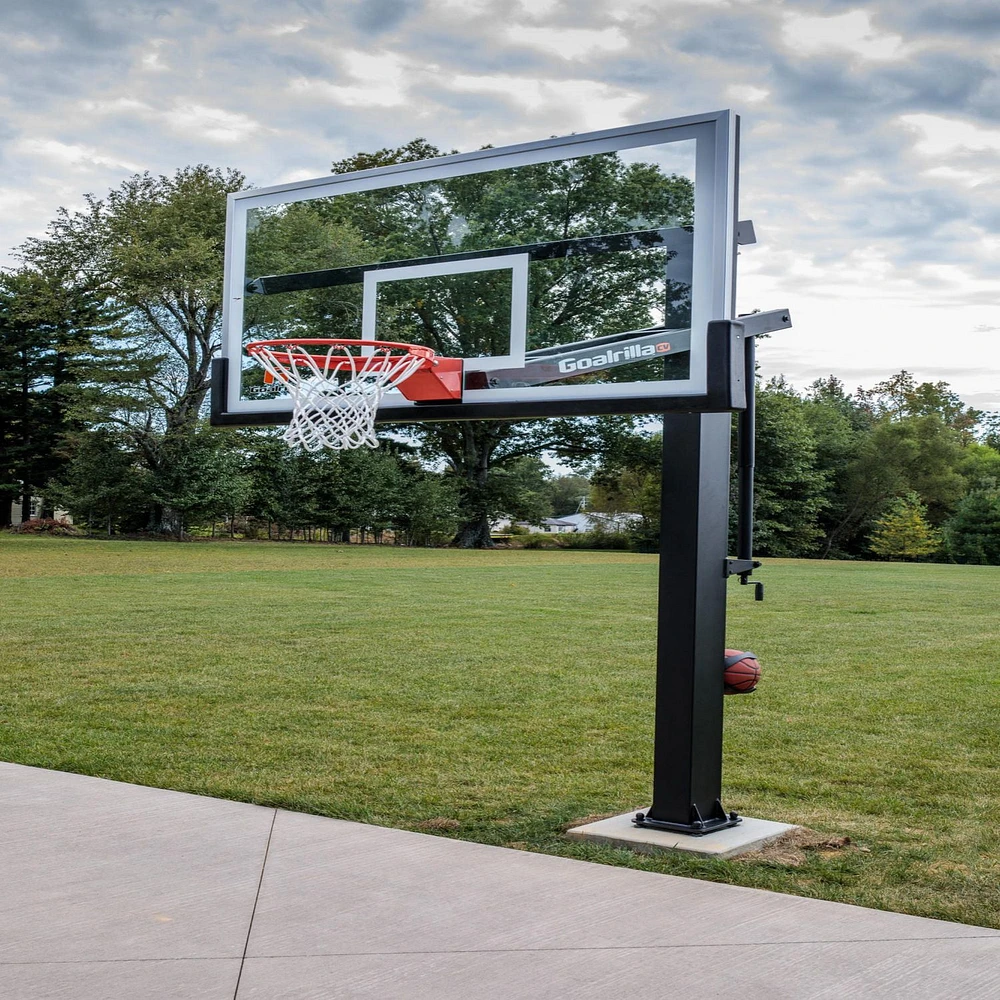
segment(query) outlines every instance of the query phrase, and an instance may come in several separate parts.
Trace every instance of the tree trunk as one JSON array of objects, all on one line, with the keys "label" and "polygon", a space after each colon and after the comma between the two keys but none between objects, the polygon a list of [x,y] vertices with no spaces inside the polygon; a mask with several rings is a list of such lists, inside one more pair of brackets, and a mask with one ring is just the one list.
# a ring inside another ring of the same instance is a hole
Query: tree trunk
[{"label": "tree trunk", "polygon": [[17,499],[17,495],[12,492],[0,492],[0,529],[11,527],[13,505]]},{"label": "tree trunk", "polygon": [[473,519],[468,521],[460,527],[453,542],[454,546],[460,548],[495,548],[491,535],[490,524],[485,512]]},{"label": "tree trunk", "polygon": [[457,472],[465,479],[463,512],[467,518],[457,532],[452,544],[459,548],[495,548],[491,536],[489,511],[487,507],[487,484],[493,443],[487,425],[481,428],[462,426],[462,453],[451,456]]}]

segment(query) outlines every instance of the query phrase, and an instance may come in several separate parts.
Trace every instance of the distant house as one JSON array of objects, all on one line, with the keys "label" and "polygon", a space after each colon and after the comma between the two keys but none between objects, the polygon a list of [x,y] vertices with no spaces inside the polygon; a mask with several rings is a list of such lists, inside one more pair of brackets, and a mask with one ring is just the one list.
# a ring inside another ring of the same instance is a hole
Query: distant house
[{"label": "distant house", "polygon": [[[641,515],[634,513],[603,513],[590,511],[573,514],[558,518],[543,518],[538,525],[522,521],[516,523],[519,528],[527,529],[530,533],[570,533],[587,532],[596,530],[614,533],[621,532],[635,526],[641,519]],[[494,532],[500,532],[510,528],[511,522],[507,520],[496,522],[493,526]]]},{"label": "distant house", "polygon": [[614,533],[622,532],[635,527],[642,519],[640,514],[628,512],[610,513],[587,511],[565,516],[559,520],[564,523],[569,523],[573,525],[572,531],[587,532],[596,530]]},{"label": "distant house", "polygon": [[551,533],[568,533],[575,532],[579,530],[573,521],[568,518],[544,518],[539,527],[530,527],[530,530]]},{"label": "distant house", "polygon": [[[20,497],[11,504],[10,519],[11,526],[19,526],[22,522],[22,503]],[[41,516],[42,506],[42,502],[40,498],[31,497],[31,510],[30,517],[36,518]]]},{"label": "distant house", "polygon": [[[22,504],[20,498],[11,504],[10,521],[12,527],[19,526],[22,522]],[[31,497],[31,518],[38,518],[42,516],[43,506],[43,502],[41,498],[37,497]],[[72,522],[72,518],[67,511],[57,509],[54,513],[55,518],[61,520],[66,520]]]}]

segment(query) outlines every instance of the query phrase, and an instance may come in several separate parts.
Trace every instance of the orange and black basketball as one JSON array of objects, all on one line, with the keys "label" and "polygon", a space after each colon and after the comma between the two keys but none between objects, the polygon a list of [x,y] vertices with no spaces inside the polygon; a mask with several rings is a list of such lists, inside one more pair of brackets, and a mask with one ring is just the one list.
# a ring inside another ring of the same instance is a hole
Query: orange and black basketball
[{"label": "orange and black basketball", "polygon": [[756,687],[760,677],[761,669],[755,654],[726,648],[724,664],[724,694],[740,694],[753,692]]}]

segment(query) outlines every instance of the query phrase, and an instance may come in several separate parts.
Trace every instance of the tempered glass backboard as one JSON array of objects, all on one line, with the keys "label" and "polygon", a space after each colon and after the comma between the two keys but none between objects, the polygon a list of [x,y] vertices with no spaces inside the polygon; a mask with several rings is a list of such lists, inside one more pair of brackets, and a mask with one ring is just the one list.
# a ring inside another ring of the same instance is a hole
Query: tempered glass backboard
[{"label": "tempered glass backboard", "polygon": [[463,418],[571,414],[666,408],[669,398],[698,396],[706,391],[706,328],[709,321],[731,317],[735,230],[736,118],[728,111],[315,179],[230,195],[228,219],[223,352],[228,362],[224,408],[230,422],[280,422],[291,408],[280,383],[264,384],[262,372],[244,351],[249,341],[294,337],[375,339],[428,345],[440,355],[464,359],[463,400],[440,407],[408,402],[397,390],[385,395],[379,419]]}]

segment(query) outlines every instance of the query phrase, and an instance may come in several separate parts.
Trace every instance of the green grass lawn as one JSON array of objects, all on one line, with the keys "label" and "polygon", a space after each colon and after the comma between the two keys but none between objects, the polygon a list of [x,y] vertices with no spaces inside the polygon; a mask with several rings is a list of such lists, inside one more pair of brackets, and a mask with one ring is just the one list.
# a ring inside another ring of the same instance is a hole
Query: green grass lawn
[{"label": "green grass lawn", "polygon": [[728,645],[755,650],[766,670],[757,695],[726,699],[724,803],[743,814],[804,824],[826,835],[851,837],[848,848],[802,851],[795,858],[717,861],[668,856],[652,858],[564,841],[560,832],[575,819],[648,805],[651,778],[656,558],[613,552],[527,551],[475,552],[237,542],[182,544],[35,538],[0,535],[0,759],[571,856],[1000,927],[1000,687],[993,655],[1000,646],[1000,568],[769,560],[760,576],[768,583],[768,601],[754,604],[749,588],[731,587]]}]

